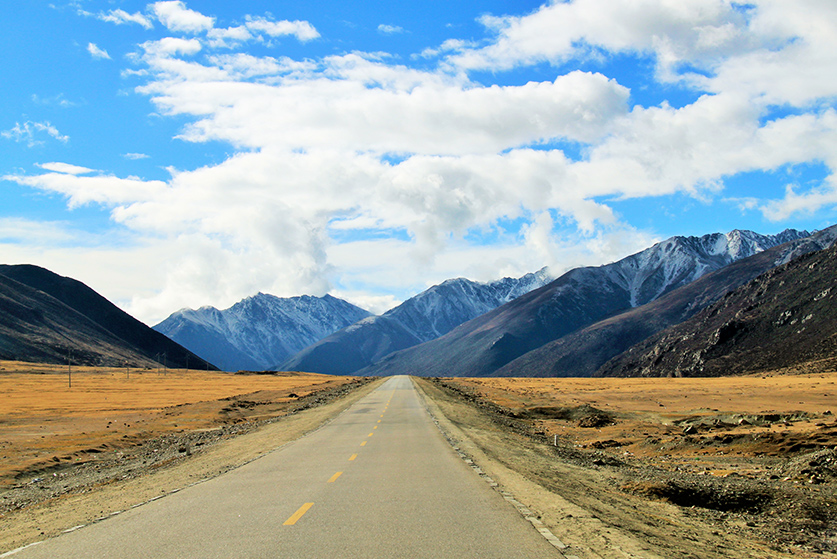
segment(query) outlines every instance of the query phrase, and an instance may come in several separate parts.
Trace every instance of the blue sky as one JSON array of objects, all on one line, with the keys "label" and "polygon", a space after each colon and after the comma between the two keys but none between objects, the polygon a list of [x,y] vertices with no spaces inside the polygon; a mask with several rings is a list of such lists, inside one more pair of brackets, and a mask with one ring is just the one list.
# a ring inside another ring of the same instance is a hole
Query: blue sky
[{"label": "blue sky", "polygon": [[554,272],[616,260],[673,235],[696,235],[738,228],[773,234],[787,228],[814,230],[834,224],[837,205],[837,5],[831,0],[728,2],[717,0],[631,0],[400,2],[343,2],[37,0],[4,6],[0,90],[0,262],[37,264],[81,280],[150,325],[182,307],[227,306],[259,291],[285,296],[332,293],[378,313],[433,284],[458,275],[484,281],[550,267]]}]

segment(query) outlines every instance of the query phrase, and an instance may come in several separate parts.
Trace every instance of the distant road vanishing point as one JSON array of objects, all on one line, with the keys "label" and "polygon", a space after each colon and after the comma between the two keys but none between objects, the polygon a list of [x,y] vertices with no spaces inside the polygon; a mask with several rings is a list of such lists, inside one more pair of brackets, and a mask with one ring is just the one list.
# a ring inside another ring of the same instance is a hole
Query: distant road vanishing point
[{"label": "distant road vanishing point", "polygon": [[69,557],[148,558],[372,558],[495,558],[499,559],[563,557],[504,498],[476,475],[447,444],[423,406],[409,377],[393,377],[319,430],[236,470],[80,529],[20,550],[12,555],[16,559]]}]

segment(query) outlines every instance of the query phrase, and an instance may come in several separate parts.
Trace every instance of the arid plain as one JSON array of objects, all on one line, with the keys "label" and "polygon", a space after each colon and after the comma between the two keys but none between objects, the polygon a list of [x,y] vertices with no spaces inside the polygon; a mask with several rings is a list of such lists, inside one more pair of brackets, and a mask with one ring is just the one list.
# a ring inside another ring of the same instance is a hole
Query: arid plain
[{"label": "arid plain", "polygon": [[[833,363],[811,363],[805,371],[777,371],[748,376],[702,379],[415,379],[452,442],[522,501],[582,557],[834,557],[837,513],[837,377]],[[242,374],[176,370],[73,368],[71,379],[66,367],[1,362],[0,371],[0,491],[0,553],[101,518],[237,467],[317,428],[379,384],[380,380],[295,373]]]},{"label": "arid plain", "polygon": [[[522,475],[547,492],[532,491],[532,502],[539,502],[547,524],[571,542],[594,542],[602,534],[599,548],[636,546],[625,556],[704,557],[837,557],[837,376],[832,359],[794,368],[737,377],[624,379],[462,378],[436,379],[431,384],[448,417],[470,413],[468,420],[456,422],[459,429],[490,459]],[[456,401],[468,403],[469,413]]]}]

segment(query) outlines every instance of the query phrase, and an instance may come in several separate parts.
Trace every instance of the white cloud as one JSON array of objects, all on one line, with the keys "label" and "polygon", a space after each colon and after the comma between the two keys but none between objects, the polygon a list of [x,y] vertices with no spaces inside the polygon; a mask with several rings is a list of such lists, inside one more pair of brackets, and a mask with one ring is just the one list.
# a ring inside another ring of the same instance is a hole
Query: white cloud
[{"label": "white cloud", "polygon": [[686,59],[702,59],[737,49],[744,40],[740,35],[740,29],[747,21],[730,3],[717,0],[695,0],[688,2],[676,0],[640,0],[629,2],[618,0],[576,0],[568,2],[556,2],[545,5],[535,12],[524,16],[483,16],[480,21],[498,36],[489,45],[452,56],[450,60],[455,66],[472,69],[503,69],[545,61],[559,64],[572,58],[588,55],[590,48],[600,48],[612,53],[629,52],[655,53],[661,66],[666,69]]},{"label": "white cloud", "polygon": [[[575,72],[546,83],[531,83],[521,86],[463,88],[461,84],[441,82],[436,76],[396,69],[353,55],[328,59],[328,79],[318,74],[302,80],[298,75],[274,85],[263,83],[229,83],[230,62],[243,61],[253,68],[254,57],[212,59],[227,71],[219,75],[217,68],[183,64],[178,67],[183,72],[143,88],[164,113],[203,116],[184,130],[183,137],[191,141],[221,140],[252,149],[268,146],[287,149],[308,148],[350,149],[405,153],[452,154],[495,152],[519,146],[556,139],[589,142],[605,133],[610,122],[626,112],[627,90],[601,75]],[[263,59],[263,71],[272,67],[271,59]],[[370,82],[383,83],[386,87],[368,88]],[[165,69],[169,73],[173,67],[166,64]]]},{"label": "white cloud", "polygon": [[149,8],[163,25],[171,31],[190,33],[196,34],[213,28],[215,20],[213,17],[206,16],[196,11],[186,8],[185,3],[179,0],[157,2],[150,5]]},{"label": "white cloud", "polygon": [[123,157],[130,160],[140,160],[149,158],[150,156],[146,154],[142,153],[124,153]]},{"label": "white cloud", "polygon": [[110,60],[111,58],[109,54],[104,50],[99,47],[95,44],[91,42],[87,47],[88,52],[93,56],[93,58]]},{"label": "white cloud", "polygon": [[390,35],[395,34],[399,34],[404,32],[404,29],[402,27],[385,24],[380,24],[378,27],[378,31],[384,34]]},{"label": "white cloud", "polygon": [[271,37],[277,37],[290,35],[296,37],[299,41],[306,42],[320,37],[319,33],[308,21],[273,21],[263,17],[256,17],[248,16],[246,20],[246,26],[249,30],[266,34]]},{"label": "white cloud", "polygon": [[39,122],[27,121],[22,124],[16,123],[14,127],[8,130],[0,131],[0,137],[12,140],[19,143],[26,143],[28,147],[33,147],[44,144],[44,140],[38,139],[43,134],[66,144],[69,140],[69,136],[61,134],[49,121]]},{"label": "white cloud", "polygon": [[153,61],[162,58],[172,57],[178,55],[192,55],[196,54],[202,50],[202,44],[196,39],[187,39],[167,37],[156,41],[150,41],[140,44],[145,51],[149,61]]},{"label": "white cloud", "polygon": [[245,25],[223,29],[214,28],[207,31],[207,38],[210,46],[214,48],[233,48],[240,44],[251,40],[253,36]]},{"label": "white cloud", "polygon": [[443,44],[436,48],[427,48],[422,51],[421,54],[415,57],[433,58],[438,56],[443,53],[452,52],[460,52],[468,48],[472,48],[476,45],[472,42],[465,41],[460,39],[449,39],[441,43]]},{"label": "white cloud", "polygon": [[51,163],[38,164],[38,166],[46,170],[73,175],[82,175],[97,172],[96,170],[80,166],[58,162],[49,162]]},{"label": "white cloud", "polygon": [[118,24],[116,25],[131,23],[137,24],[147,29],[153,29],[153,24],[151,20],[140,12],[135,12],[133,15],[121,9],[117,9],[115,10],[111,10],[107,13],[101,13],[97,16],[100,20]]},{"label": "white cloud", "polygon": [[833,175],[827,183],[809,192],[799,193],[794,185],[787,185],[785,197],[781,199],[769,201],[761,205],[760,209],[768,219],[776,221],[785,220],[793,216],[801,214],[811,214],[825,206],[837,207],[837,187]]},{"label": "white cloud", "polygon": [[[136,257],[144,262],[153,253],[166,261],[165,274],[128,304],[137,315],[159,319],[181,306],[228,305],[259,290],[283,295],[322,294],[335,287],[352,300],[383,308],[433,283],[459,274],[486,281],[551,265],[556,274],[574,266],[615,260],[650,245],[655,236],[624,223],[612,201],[682,193],[707,202],[721,196],[727,177],[818,161],[832,173],[837,166],[837,115],[832,104],[837,92],[837,9],[831,1],[757,2],[750,7],[719,0],[578,0],[550,3],[526,16],[481,18],[493,40],[479,43],[453,38],[416,56],[441,58],[439,67],[412,68],[386,53],[350,53],[315,59],[258,56],[237,50],[250,43],[291,35],[304,43],[320,36],[310,23],[248,16],[241,27],[216,28],[214,19],[188,9],[183,2],[157,2],[149,9],[175,36],[142,43],[140,94],[148,96],[160,112],[187,120],[178,137],[189,142],[221,141],[240,150],[222,163],[176,173],[167,182],[122,178],[64,163],[44,163],[45,174],[5,178],[68,197],[71,206],[95,202],[110,211],[114,222],[137,236]],[[471,80],[469,70],[501,71],[530,64],[607,60],[615,55],[650,61],[656,85],[691,89],[695,100],[678,106],[638,104],[628,89],[603,73],[574,71],[527,84],[486,86]],[[820,184],[793,185],[774,201],[765,196],[739,200],[740,205],[778,221],[837,204],[837,186],[832,175]],[[37,133],[65,139],[47,123],[27,122],[1,134],[17,141],[34,141]],[[470,239],[485,230],[495,239],[483,245]],[[561,148],[571,143],[581,154],[569,158]]]},{"label": "white cloud", "polygon": [[67,171],[78,171],[87,172],[91,170],[64,164],[53,164],[49,167],[60,169],[60,172],[53,172],[41,175],[30,176],[20,175],[10,175],[3,177],[3,179],[40,189],[61,194],[67,197],[71,208],[91,203],[103,204],[112,206],[160,196],[166,190],[166,184],[161,181],[144,181],[134,178],[124,179],[108,175],[84,176]]}]

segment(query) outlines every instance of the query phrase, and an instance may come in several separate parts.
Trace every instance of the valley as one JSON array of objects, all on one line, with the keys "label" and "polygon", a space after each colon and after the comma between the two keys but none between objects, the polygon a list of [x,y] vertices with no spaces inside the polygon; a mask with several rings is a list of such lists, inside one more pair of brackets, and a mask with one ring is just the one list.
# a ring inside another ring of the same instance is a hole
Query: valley
[{"label": "valley", "polygon": [[[678,379],[413,378],[427,407],[452,446],[498,485],[497,490],[514,495],[567,546],[572,557],[682,557],[719,558],[828,557],[837,551],[837,425],[834,406],[837,378],[833,359],[787,369],[737,377]],[[316,429],[386,381],[294,373],[273,374],[74,368],[72,389],[68,388],[66,367],[1,362],[0,379],[6,398],[0,433],[4,469],[0,494],[0,552],[43,539],[231,471]]]},{"label": "valley", "polygon": [[[7,267],[5,324],[9,355],[47,353],[53,365],[0,360],[0,552],[49,539],[49,549],[61,533],[108,519],[193,486],[213,507],[224,505],[225,495],[205,495],[202,482],[230,483],[251,462],[287,461],[283,447],[334,421],[354,431],[352,414],[380,424],[368,401],[385,411],[394,397],[407,423],[394,423],[437,450],[422,456],[396,432],[379,452],[391,488],[424,499],[447,498],[452,492],[434,490],[433,461],[463,459],[530,522],[557,535],[558,558],[753,558],[837,556],[837,382],[833,308],[837,226],[822,231],[767,238],[744,232],[671,239],[611,265],[576,269],[547,284],[544,273],[482,285],[459,278],[436,285],[378,318],[333,296],[282,299],[260,293],[222,312],[210,307],[177,312],[167,323],[188,349],[135,321],[80,283],[34,267]],[[269,364],[320,337],[288,363],[319,372],[213,371],[206,351],[276,354],[248,364]],[[269,481],[288,483],[284,473],[267,469],[260,481],[275,498],[258,491],[249,500],[286,513],[288,494]],[[324,446],[351,447],[344,428],[328,429],[339,441],[321,433],[300,464],[288,461],[306,479]],[[312,477],[308,487],[291,483],[287,492],[323,496],[321,485]],[[403,478],[417,459],[425,461],[425,481]],[[200,369],[168,369],[167,356],[199,363]],[[473,482],[451,465],[450,487],[471,486]],[[362,494],[381,490],[369,468]],[[474,523],[471,517],[449,536],[458,542]],[[323,540],[310,534],[296,542],[303,547]],[[455,452],[445,451],[434,427],[438,427]],[[253,526],[268,530],[271,521],[258,517]],[[403,521],[389,523],[385,530],[403,530]],[[350,372],[360,376],[332,376],[323,373]],[[406,511],[382,497],[400,515]]]}]

